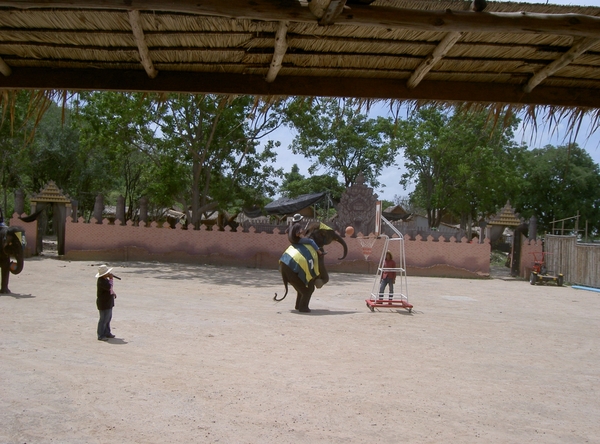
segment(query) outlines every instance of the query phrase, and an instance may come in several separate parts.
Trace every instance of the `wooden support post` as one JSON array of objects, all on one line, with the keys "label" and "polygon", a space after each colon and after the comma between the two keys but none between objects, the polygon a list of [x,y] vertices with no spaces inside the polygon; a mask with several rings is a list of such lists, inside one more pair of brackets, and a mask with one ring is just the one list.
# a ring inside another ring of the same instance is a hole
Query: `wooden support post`
[{"label": "wooden support post", "polygon": [[325,26],[333,24],[336,18],[340,15],[344,8],[347,0],[312,0],[309,4],[309,8],[313,15],[319,19],[319,25]]},{"label": "wooden support post", "polygon": [[286,36],[289,25],[289,21],[281,21],[276,33],[275,40],[274,52],[271,64],[268,72],[266,76],[266,81],[270,83],[274,81],[282,66],[282,62],[288,46]]},{"label": "wooden support post", "polygon": [[153,79],[158,75],[158,71],[154,68],[144,36],[140,18],[140,14],[139,10],[132,10],[128,12],[130,22],[140,56],[141,62],[148,76]]},{"label": "wooden support post", "polygon": [[415,88],[425,76],[448,52],[461,37],[463,33],[457,32],[450,32],[452,33],[447,33],[435,49],[417,68],[413,73],[407,82],[407,87],[411,89]]},{"label": "wooden support post", "polygon": [[548,77],[574,61],[578,57],[596,44],[600,43],[600,39],[596,38],[584,38],[578,40],[571,48],[558,59],[543,68],[536,73],[523,88],[524,92],[529,93],[539,84]]},{"label": "wooden support post", "polygon": [[3,75],[8,77],[9,76],[12,74],[12,71],[9,65],[6,64],[2,58],[0,58],[0,73],[4,74]]}]

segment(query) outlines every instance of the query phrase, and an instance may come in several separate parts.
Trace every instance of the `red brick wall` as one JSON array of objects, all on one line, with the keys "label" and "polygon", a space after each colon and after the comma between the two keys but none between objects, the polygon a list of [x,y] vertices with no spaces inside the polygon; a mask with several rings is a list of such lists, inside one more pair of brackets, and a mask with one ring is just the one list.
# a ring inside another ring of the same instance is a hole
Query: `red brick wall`
[{"label": "red brick wall", "polygon": [[[534,257],[533,252],[542,252],[543,248],[542,242],[541,240],[533,241],[528,240],[525,236],[522,236],[521,243],[521,258],[519,272],[519,276],[528,279],[530,275],[534,262]],[[541,254],[536,256],[541,259]]]},{"label": "red brick wall", "polygon": [[[163,228],[154,223],[147,227],[128,225],[110,225],[106,219],[102,224],[84,223],[82,218],[75,224],[68,218],[66,226],[65,258],[76,260],[127,261],[136,260],[153,260],[198,263],[276,269],[278,265],[278,259],[289,244],[287,237],[276,228],[274,234],[257,233],[251,228],[248,232],[236,231],[207,231],[203,225],[200,230],[169,229],[167,223]],[[465,237],[458,243],[453,237],[446,241],[442,238],[437,242],[417,236],[416,240],[404,239],[407,275],[447,276],[452,277],[489,277],[490,244],[486,241],[481,244],[467,242]],[[335,242],[326,247],[325,261],[330,271],[365,273],[375,273],[385,242],[384,238],[376,239],[367,261],[363,254],[363,249],[359,239],[345,237],[349,252],[344,260],[339,260],[343,252],[342,246]],[[398,244],[393,243],[394,248],[398,251]]]}]

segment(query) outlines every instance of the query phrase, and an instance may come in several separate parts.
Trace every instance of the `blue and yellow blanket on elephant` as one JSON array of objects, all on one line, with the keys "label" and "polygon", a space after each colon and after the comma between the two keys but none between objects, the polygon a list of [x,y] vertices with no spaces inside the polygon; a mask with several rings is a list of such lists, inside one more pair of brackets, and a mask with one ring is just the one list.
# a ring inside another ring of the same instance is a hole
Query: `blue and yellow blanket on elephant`
[{"label": "blue and yellow blanket on elephant", "polygon": [[318,254],[312,246],[303,244],[291,244],[285,251],[279,261],[291,268],[301,279],[307,285],[319,275]]}]

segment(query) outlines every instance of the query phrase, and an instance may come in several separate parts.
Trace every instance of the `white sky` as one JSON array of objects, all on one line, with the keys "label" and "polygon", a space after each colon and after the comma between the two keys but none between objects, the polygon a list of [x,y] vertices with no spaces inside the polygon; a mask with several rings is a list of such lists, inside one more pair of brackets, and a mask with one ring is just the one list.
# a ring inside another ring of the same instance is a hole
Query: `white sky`
[{"label": "white sky", "polygon": [[[557,146],[571,142],[565,123],[560,124],[557,128],[539,128],[536,137],[532,140],[532,129],[523,130],[514,137],[518,143],[523,142],[531,148],[539,148],[549,144]],[[278,168],[283,168],[285,172],[289,172],[294,164],[298,165],[302,175],[309,177],[308,170],[310,162],[300,155],[295,155],[287,148],[295,135],[287,128],[282,128],[272,136],[275,140],[279,140],[282,145],[278,152],[278,158],[274,165]],[[410,190],[404,190],[398,182],[403,171],[402,166],[404,162],[402,155],[399,155],[396,160],[397,166],[385,169],[379,179],[384,186],[375,190],[380,199],[392,201],[395,196],[407,196]],[[589,137],[589,120],[584,122],[577,137],[574,141],[587,151],[597,164],[600,164],[600,130]],[[600,0],[554,0],[544,1],[520,0],[518,3],[588,6],[600,7]],[[373,115],[388,115],[382,107],[379,112],[374,111]],[[324,174],[324,171],[320,171],[316,174]]]}]

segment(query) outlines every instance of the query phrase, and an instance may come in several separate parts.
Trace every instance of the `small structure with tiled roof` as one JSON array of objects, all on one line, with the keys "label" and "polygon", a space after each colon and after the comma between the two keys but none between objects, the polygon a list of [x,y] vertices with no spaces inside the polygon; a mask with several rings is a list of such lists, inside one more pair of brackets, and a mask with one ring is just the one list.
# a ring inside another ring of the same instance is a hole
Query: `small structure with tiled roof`
[{"label": "small structure with tiled roof", "polygon": [[64,254],[65,236],[65,225],[67,216],[71,214],[72,206],[71,199],[60,190],[54,181],[49,181],[44,188],[30,198],[31,207],[35,209],[35,213],[39,212],[37,227],[37,234],[35,254],[40,254],[43,249],[43,238],[45,234],[48,218],[45,210],[50,206],[52,207],[52,228],[57,238],[57,251],[59,255]]},{"label": "small structure with tiled roof", "polygon": [[44,188],[40,190],[40,192],[34,195],[29,199],[32,204],[32,207],[34,203],[59,203],[65,204],[66,207],[71,207],[71,199],[67,196],[65,196],[62,192],[57,186],[54,181],[49,181]]},{"label": "small structure with tiled roof", "polygon": [[512,226],[516,227],[523,223],[523,219],[519,217],[512,207],[508,201],[502,209],[500,213],[493,216],[488,223],[488,225]]}]

